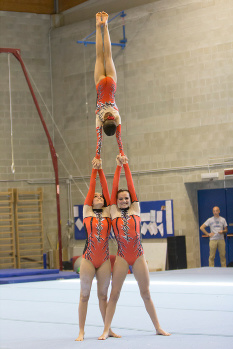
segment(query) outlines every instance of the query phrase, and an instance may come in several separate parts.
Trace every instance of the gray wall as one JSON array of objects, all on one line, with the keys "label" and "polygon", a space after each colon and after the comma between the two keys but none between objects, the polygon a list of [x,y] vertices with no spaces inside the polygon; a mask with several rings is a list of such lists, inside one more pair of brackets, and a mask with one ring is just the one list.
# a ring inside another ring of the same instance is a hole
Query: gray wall
[{"label": "gray wall", "polygon": [[[223,168],[232,165],[233,138],[233,72],[232,68],[233,48],[232,34],[233,28],[233,3],[228,1],[163,0],[127,10],[126,25],[127,44],[125,50],[113,47],[113,55],[118,75],[118,87],[116,99],[122,118],[122,136],[124,148],[129,160],[139,198],[143,201],[150,200],[174,199],[175,235],[186,235],[188,267],[198,267],[200,263],[198,222],[196,193],[198,189],[215,187],[232,186],[232,182],[223,182]],[[75,43],[95,30],[95,18],[81,22],[75,22],[75,9],[72,13],[73,24],[51,29],[51,54],[54,117],[61,134],[50,123],[55,136],[55,147],[60,159],[60,176],[65,177],[72,175],[74,179],[72,186],[72,204],[82,204],[87,191],[92,159],[95,153],[96,142],[95,125],[95,109],[96,93],[93,78],[95,58],[95,45],[85,46]],[[49,105],[51,106],[49,54],[49,17],[23,14],[14,15],[5,12],[1,17],[1,26],[10,38],[18,37],[14,44],[20,47]],[[104,137],[102,153],[103,165],[111,191],[112,176],[115,169],[115,160],[118,150],[114,137]],[[38,127],[34,127],[36,135],[28,137],[32,140],[20,152],[20,137],[26,140],[25,127],[15,137],[19,139],[18,162],[21,155],[38,148],[38,143],[33,144],[33,140],[44,137],[32,105],[26,113],[27,122],[38,122]],[[39,156],[45,155],[40,164],[48,170],[37,169],[34,178],[53,176],[45,138],[39,147]],[[6,172],[4,178],[13,178],[10,172],[10,139],[4,133],[2,140],[5,151],[0,165]],[[122,23],[120,17],[109,25],[112,42],[118,42],[122,37]],[[67,232],[66,222],[68,215],[66,192],[66,186],[62,185],[61,201],[63,235]],[[201,173],[208,172],[208,165],[211,172],[219,172],[220,180],[213,183],[201,183]],[[25,31],[21,39],[16,28],[10,32],[11,22],[24,24]],[[28,164],[24,163],[21,167],[24,175],[33,176]],[[45,190],[49,192],[50,204],[53,196],[53,186],[45,186]],[[34,35],[42,42],[43,49],[38,49],[35,45]],[[54,220],[49,223],[48,231],[56,230],[56,224]],[[9,130],[9,116],[3,111],[4,121]],[[72,154],[72,159],[62,141],[61,133]],[[53,17],[53,23],[59,23],[59,18]],[[1,85],[7,86],[6,75]],[[125,187],[125,181],[122,177],[121,186]],[[117,1],[107,1],[108,6]],[[7,88],[3,100],[7,100]],[[62,21],[66,23],[66,13]],[[22,108],[20,101],[17,108]]]}]

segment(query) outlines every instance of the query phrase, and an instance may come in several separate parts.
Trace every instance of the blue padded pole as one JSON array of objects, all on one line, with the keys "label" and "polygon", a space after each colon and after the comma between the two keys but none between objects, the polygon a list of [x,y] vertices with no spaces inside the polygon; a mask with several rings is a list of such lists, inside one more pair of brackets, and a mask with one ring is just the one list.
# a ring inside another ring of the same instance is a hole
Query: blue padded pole
[{"label": "blue padded pole", "polygon": [[[125,24],[123,24],[123,40],[120,40],[120,44],[121,43],[125,44],[127,41],[125,34]],[[123,18],[127,15],[123,12],[125,11],[122,11],[121,16]]]},{"label": "blue padded pole", "polygon": [[43,263],[44,269],[47,269],[47,256],[45,252],[43,255]]}]

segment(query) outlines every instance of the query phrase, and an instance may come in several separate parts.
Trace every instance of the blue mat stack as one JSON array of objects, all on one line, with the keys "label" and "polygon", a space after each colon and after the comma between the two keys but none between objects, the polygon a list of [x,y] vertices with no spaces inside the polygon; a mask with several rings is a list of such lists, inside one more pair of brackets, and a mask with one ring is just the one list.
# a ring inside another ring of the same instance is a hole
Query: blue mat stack
[{"label": "blue mat stack", "polygon": [[1,269],[0,272],[0,284],[22,283],[27,282],[47,281],[51,280],[64,279],[68,279],[79,278],[79,274],[78,274],[74,272],[66,272],[60,271],[57,269]]}]

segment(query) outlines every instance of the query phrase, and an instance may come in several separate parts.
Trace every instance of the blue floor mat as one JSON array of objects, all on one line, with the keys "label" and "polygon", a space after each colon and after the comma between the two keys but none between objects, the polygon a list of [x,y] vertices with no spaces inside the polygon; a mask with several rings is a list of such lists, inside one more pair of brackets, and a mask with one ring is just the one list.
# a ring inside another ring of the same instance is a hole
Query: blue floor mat
[{"label": "blue floor mat", "polygon": [[9,276],[7,277],[3,277],[4,273],[3,272],[0,278],[0,284],[7,284],[18,283],[31,282],[48,281],[60,279],[70,279],[79,278],[79,274],[75,272],[65,272],[57,270],[39,270],[23,269],[19,269],[18,272],[12,271],[12,276],[10,276],[9,272],[4,274]]},{"label": "blue floor mat", "polygon": [[14,277],[27,276],[31,275],[48,274],[54,274],[59,273],[59,269],[0,269],[0,278]]}]

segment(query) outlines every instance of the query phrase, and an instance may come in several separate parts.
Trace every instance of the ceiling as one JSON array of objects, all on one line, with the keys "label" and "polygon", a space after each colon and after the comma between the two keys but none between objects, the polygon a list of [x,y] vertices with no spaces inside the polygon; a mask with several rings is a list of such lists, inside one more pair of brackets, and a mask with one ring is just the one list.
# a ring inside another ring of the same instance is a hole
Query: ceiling
[{"label": "ceiling", "polygon": [[0,11],[26,12],[27,13],[48,14],[52,14],[59,13],[78,5],[87,1],[89,0],[0,0]]}]

